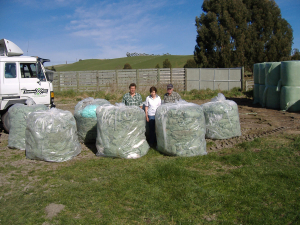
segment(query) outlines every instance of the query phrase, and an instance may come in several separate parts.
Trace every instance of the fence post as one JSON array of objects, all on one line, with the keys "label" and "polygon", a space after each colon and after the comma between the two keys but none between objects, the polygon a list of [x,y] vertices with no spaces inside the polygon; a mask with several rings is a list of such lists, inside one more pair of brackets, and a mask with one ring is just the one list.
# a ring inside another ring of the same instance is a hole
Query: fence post
[{"label": "fence post", "polygon": [[97,69],[96,77],[97,87],[96,88],[97,92],[100,91],[99,84],[99,72]]},{"label": "fence post", "polygon": [[116,82],[116,87],[118,87],[118,70],[115,70],[115,72],[116,78],[115,76]]},{"label": "fence post", "polygon": [[172,68],[170,68],[170,83],[172,84],[173,83],[172,72]]},{"label": "fence post", "polygon": [[187,68],[184,68],[184,91],[187,91]]},{"label": "fence post", "polygon": [[161,83],[160,82],[160,70],[161,69],[157,68],[157,84]]},{"label": "fence post", "polygon": [[79,92],[79,74],[80,73],[76,72],[76,76],[77,86],[77,92]]},{"label": "fence post", "polygon": [[137,90],[139,86],[139,69],[136,69],[136,80]]},{"label": "fence post", "polygon": [[58,72],[58,91],[61,91],[60,78],[60,72]]},{"label": "fence post", "polygon": [[244,91],[244,67],[242,67],[241,70],[241,90]]}]

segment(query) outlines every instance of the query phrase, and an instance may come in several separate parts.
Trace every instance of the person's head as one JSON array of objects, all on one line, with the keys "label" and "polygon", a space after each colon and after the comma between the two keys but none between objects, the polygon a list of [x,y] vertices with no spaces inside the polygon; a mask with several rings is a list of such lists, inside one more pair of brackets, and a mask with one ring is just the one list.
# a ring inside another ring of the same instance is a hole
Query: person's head
[{"label": "person's head", "polygon": [[129,88],[130,94],[134,94],[136,90],[136,84],[135,83],[131,83],[129,86]]},{"label": "person's head", "polygon": [[152,86],[150,89],[150,94],[152,97],[156,96],[157,91],[156,87]]},{"label": "person's head", "polygon": [[167,92],[168,94],[172,94],[173,89],[173,85],[172,84],[168,84],[167,87]]}]

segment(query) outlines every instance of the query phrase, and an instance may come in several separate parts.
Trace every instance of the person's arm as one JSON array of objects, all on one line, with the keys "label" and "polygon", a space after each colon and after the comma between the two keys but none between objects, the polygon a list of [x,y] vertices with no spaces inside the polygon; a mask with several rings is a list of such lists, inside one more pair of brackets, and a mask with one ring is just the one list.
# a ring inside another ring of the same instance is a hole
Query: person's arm
[{"label": "person's arm", "polygon": [[143,104],[141,95],[139,93],[139,105],[141,109],[143,108]]},{"label": "person's arm", "polygon": [[122,104],[123,102],[126,106],[125,94],[122,99]]},{"label": "person's arm", "polygon": [[145,106],[145,111],[146,117],[146,121],[149,122],[148,111],[148,106]]}]

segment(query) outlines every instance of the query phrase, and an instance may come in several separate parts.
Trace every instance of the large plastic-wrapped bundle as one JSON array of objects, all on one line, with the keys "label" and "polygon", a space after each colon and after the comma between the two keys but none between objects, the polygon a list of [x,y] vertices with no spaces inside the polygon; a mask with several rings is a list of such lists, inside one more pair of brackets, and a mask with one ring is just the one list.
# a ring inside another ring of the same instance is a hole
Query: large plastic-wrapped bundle
[{"label": "large plastic-wrapped bundle", "polygon": [[192,156],[203,155],[207,154],[206,150],[205,131],[205,121],[203,112],[202,107],[198,105],[193,103],[188,103],[184,101],[177,101],[179,102],[163,104],[157,109],[155,117],[155,121],[157,141],[157,150],[165,154],[175,156]]},{"label": "large plastic-wrapped bundle", "polygon": [[265,63],[259,63],[259,84],[261,85],[265,85]]},{"label": "large plastic-wrapped bundle", "polygon": [[206,138],[215,139],[226,139],[231,138],[237,136],[241,136],[240,122],[239,117],[238,107],[235,102],[230,100],[226,100],[225,96],[223,94],[219,93],[217,97],[213,98],[210,102],[201,105],[205,116],[206,128]]},{"label": "large plastic-wrapped bundle", "polygon": [[263,85],[259,85],[259,104],[262,105],[263,105],[264,93],[265,87],[267,86]]},{"label": "large plastic-wrapped bundle", "polygon": [[76,122],[71,112],[53,108],[46,111],[40,111],[34,112],[29,115],[27,120],[26,135],[26,157],[30,159],[34,159],[47,161],[54,162],[61,162],[66,161],[71,159],[77,155],[81,152],[81,148],[76,131]]},{"label": "large plastic-wrapped bundle", "polygon": [[254,84],[253,95],[254,100],[253,98],[253,104],[259,103],[259,86],[261,85],[257,84]]},{"label": "large plastic-wrapped bundle", "polygon": [[281,110],[285,110],[293,112],[299,112],[300,110],[300,87],[287,86],[283,86],[281,90],[280,103],[280,108]]},{"label": "large plastic-wrapped bundle", "polygon": [[296,61],[287,61],[281,62],[281,85],[284,86],[300,86],[300,61]]},{"label": "large plastic-wrapped bundle", "polygon": [[97,156],[113,157],[126,158],[138,158],[146,155],[149,149],[149,146],[146,140],[145,133],[145,125],[146,121],[145,116],[145,112],[137,106],[124,106],[126,105],[121,103],[114,105],[107,105],[99,106],[96,111],[97,115],[97,137],[96,142],[97,152]]},{"label": "large plastic-wrapped bundle", "polygon": [[254,84],[259,84],[259,63],[256,63],[255,65],[254,63],[253,70]]},{"label": "large plastic-wrapped bundle", "polygon": [[265,64],[265,88],[263,96],[263,101],[262,106],[265,107],[275,109],[279,109],[280,107],[280,91],[278,91],[277,86],[278,82],[280,79],[280,74],[281,62],[268,62],[266,63]]},{"label": "large plastic-wrapped bundle", "polygon": [[108,100],[102,99],[95,99],[90,97],[83,100],[79,102],[78,103],[75,107],[74,116],[76,120],[78,136],[80,142],[85,143],[94,143],[96,142],[97,132],[97,123],[96,108],[99,106],[106,104],[110,104]]},{"label": "large plastic-wrapped bundle", "polygon": [[281,92],[277,91],[277,86],[272,86],[266,85],[263,96],[263,106],[267,108],[274,109],[279,109],[280,107],[280,93]]},{"label": "large plastic-wrapped bundle", "polygon": [[9,128],[8,147],[12,148],[16,148],[21,150],[25,150],[26,145],[25,144],[25,135],[27,119],[30,113],[37,111],[43,110],[47,110],[49,108],[48,107],[44,105],[40,105],[32,104],[32,102],[28,104],[30,105],[16,104],[9,108],[8,112]]}]

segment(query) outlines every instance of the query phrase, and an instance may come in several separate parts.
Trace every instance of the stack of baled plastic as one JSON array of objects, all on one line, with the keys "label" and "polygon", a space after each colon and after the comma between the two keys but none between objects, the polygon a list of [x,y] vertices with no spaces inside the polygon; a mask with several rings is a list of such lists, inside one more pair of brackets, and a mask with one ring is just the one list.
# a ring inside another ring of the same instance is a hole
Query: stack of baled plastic
[{"label": "stack of baled plastic", "polygon": [[259,63],[259,104],[262,105],[263,105],[263,96],[265,88],[265,63]]},{"label": "stack of baled plastic", "polygon": [[253,99],[254,101],[253,102],[254,104],[259,103],[259,65],[261,64],[257,63],[255,64],[254,65],[253,70],[254,84],[253,95],[254,99]]},{"label": "stack of baled plastic", "polygon": [[90,97],[78,102],[79,103],[75,106],[74,115],[74,116],[76,120],[78,136],[80,142],[85,143],[96,143],[97,131],[97,121],[96,108],[99,106],[106,104],[110,104],[110,102],[104,99],[95,99]]},{"label": "stack of baled plastic", "polygon": [[204,113],[206,126],[206,138],[213,139],[227,139],[238,136],[241,136],[240,122],[239,117],[238,107],[235,102],[230,100],[226,100],[225,96],[223,94],[219,93],[217,97],[213,98],[210,102],[201,105]]},{"label": "stack of baled plastic", "polygon": [[281,63],[282,62],[266,62],[265,65],[265,88],[263,98],[263,107],[274,109],[279,109],[280,107],[280,91],[277,90],[277,86],[280,79]]},{"label": "stack of baled plastic", "polygon": [[26,157],[30,159],[40,160],[52,162],[61,162],[66,161],[71,159],[77,155],[81,152],[81,148],[76,131],[76,122],[71,112],[53,108],[46,111],[42,111],[34,112],[29,115],[27,120],[26,135]]},{"label": "stack of baled plastic", "polygon": [[25,134],[27,122],[27,117],[28,119],[29,114],[36,111],[47,110],[48,108],[47,106],[38,104],[37,106],[33,101],[28,101],[25,103],[29,105],[17,104],[16,104],[9,108],[8,113],[8,118],[10,126],[9,131],[8,143],[8,147],[12,148],[16,148],[21,150],[25,150],[26,145],[25,142]]},{"label": "stack of baled plastic", "polygon": [[155,121],[157,142],[157,150],[165,154],[173,156],[192,156],[203,155],[207,154],[206,150],[205,131],[205,121],[203,112],[202,107],[198,105],[193,103],[188,103],[184,101],[177,101],[179,102],[163,104],[157,109],[155,117]]},{"label": "stack of baled plastic", "polygon": [[111,157],[132,159],[139,158],[147,154],[149,146],[146,140],[145,133],[145,122],[146,124],[145,112],[140,108],[136,106],[126,106],[122,103],[114,105],[103,105],[98,107],[96,111],[97,115],[97,138],[96,140],[97,156]]},{"label": "stack of baled plastic", "polygon": [[281,62],[281,80],[279,81],[278,88],[281,92],[280,97],[280,109],[282,110],[286,110],[295,112],[296,111],[300,111],[300,61],[283,61],[285,62]]}]

